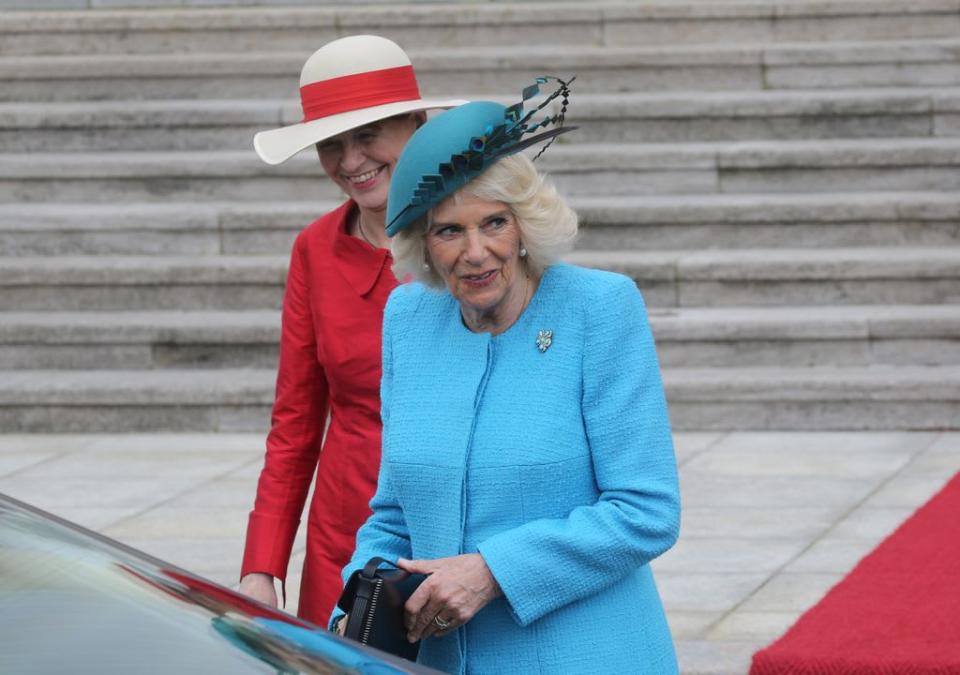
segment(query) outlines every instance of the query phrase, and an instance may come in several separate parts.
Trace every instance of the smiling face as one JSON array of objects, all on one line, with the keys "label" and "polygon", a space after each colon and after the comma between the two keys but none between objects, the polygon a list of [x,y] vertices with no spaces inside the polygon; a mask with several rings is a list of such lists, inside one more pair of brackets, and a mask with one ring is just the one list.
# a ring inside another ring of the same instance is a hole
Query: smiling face
[{"label": "smiling face", "polygon": [[385,212],[391,175],[404,146],[423,119],[422,114],[413,113],[386,119],[336,135],[317,144],[320,161],[325,172],[339,187],[365,211]]},{"label": "smiling face", "polygon": [[426,249],[429,261],[450,292],[458,300],[464,318],[471,329],[501,332],[514,322],[524,308],[531,285],[519,254],[521,232],[515,216],[506,203],[486,200],[461,193],[442,202],[432,210],[432,219],[425,236]]}]

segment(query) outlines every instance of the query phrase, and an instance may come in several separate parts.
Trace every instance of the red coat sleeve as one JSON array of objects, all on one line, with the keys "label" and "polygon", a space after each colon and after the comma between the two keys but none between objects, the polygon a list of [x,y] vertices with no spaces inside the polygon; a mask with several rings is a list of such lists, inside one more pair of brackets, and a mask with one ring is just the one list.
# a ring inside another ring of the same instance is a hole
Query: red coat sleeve
[{"label": "red coat sleeve", "polygon": [[328,386],[323,370],[317,359],[317,347],[310,300],[309,270],[305,263],[306,235],[301,233],[293,247],[283,304],[280,353],[275,402],[272,410],[271,429],[267,437],[265,461],[259,480],[254,508],[249,517],[241,577],[252,572],[264,572],[282,580],[286,578],[288,562],[310,484],[316,469],[328,410]]}]

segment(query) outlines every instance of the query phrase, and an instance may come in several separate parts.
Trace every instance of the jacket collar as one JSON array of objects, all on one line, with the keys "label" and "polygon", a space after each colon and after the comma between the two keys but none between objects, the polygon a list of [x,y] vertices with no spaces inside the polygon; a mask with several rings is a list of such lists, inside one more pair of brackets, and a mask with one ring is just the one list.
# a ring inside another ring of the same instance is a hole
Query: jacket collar
[{"label": "jacket collar", "polygon": [[388,250],[373,247],[368,243],[349,234],[347,228],[351,216],[356,208],[355,202],[349,200],[335,211],[337,216],[336,231],[333,249],[337,268],[341,274],[360,296],[365,296],[373,290],[382,272],[392,273],[388,263],[392,263],[392,256]]}]

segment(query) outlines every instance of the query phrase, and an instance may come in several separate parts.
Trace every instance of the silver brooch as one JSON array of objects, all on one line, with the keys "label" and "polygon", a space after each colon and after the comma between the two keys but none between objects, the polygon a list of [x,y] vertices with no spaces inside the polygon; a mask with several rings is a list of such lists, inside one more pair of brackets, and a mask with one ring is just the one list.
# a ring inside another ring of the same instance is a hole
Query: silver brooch
[{"label": "silver brooch", "polygon": [[552,344],[553,332],[552,330],[539,330],[536,340],[536,346],[541,353],[545,352]]}]

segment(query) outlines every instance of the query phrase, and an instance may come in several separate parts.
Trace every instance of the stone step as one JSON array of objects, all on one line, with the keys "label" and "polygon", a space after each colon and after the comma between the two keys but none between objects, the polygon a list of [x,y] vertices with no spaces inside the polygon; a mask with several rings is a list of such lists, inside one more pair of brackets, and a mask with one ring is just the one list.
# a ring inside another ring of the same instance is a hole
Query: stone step
[{"label": "stone step", "polygon": [[960,136],[960,88],[941,87],[937,89],[898,89],[822,90],[746,92],[686,92],[682,93],[585,95],[575,99],[568,112],[568,120],[579,127],[571,142],[646,143],[793,139],[933,137]]},{"label": "stone step", "polygon": [[0,427],[9,433],[37,431],[54,432],[120,432],[158,430],[175,431],[261,431],[267,428],[276,375],[272,369],[190,370],[117,370],[109,371],[25,370],[4,372],[0,382]]},{"label": "stone step", "polygon": [[[579,248],[600,250],[774,247],[885,246],[960,246],[960,194],[940,192],[883,192],[879,193],[705,195],[614,197],[572,197],[570,203],[580,216]],[[288,255],[296,233],[338,202],[138,203],[126,204],[78,203],[0,203],[0,250],[6,256],[113,255],[172,255],[263,254]]]},{"label": "stone step", "polygon": [[[565,138],[566,142],[636,143],[780,139],[934,137],[960,137],[960,88],[890,89],[845,91],[695,92],[666,94],[585,94],[577,97],[568,114],[568,122],[579,126],[577,133]],[[248,149],[256,131],[300,121],[302,114],[297,101],[239,100],[180,100],[172,101],[112,101],[90,102],[0,103],[0,152],[165,151]],[[514,98],[505,95],[492,97],[509,104]]]},{"label": "stone step", "polygon": [[0,152],[70,152],[199,150],[250,149],[255,132],[299,121],[287,108],[297,107],[278,101],[256,100],[176,100],[172,101],[124,101],[0,103]]},{"label": "stone step", "polygon": [[71,257],[17,257],[4,259],[0,265],[0,311],[27,310],[256,309],[275,309],[280,307],[287,262],[287,256],[223,256],[167,257],[75,256]]},{"label": "stone step", "polygon": [[651,308],[650,316],[661,365],[666,368],[839,367],[882,365],[909,366],[954,366],[960,363],[960,305],[866,305],[860,306],[728,307]]},{"label": "stone step", "polygon": [[277,167],[266,166],[256,155],[251,146],[248,151],[123,153],[9,153],[0,155],[0,202],[98,202],[109,203],[230,200],[235,201],[301,200],[308,198],[327,201],[338,198],[341,192],[324,174],[315,155],[306,152]]},{"label": "stone step", "polygon": [[955,429],[960,427],[960,367],[877,366],[864,368],[816,368],[664,369],[664,380],[673,425],[679,430],[787,429],[804,430],[890,430]]},{"label": "stone step", "polygon": [[[960,362],[960,305],[793,307],[651,308],[650,319],[657,342],[660,362],[664,367],[773,367],[899,365],[954,365]],[[6,369],[91,369],[124,370],[184,368],[276,368],[280,330],[279,312],[268,310],[233,311],[53,312],[8,312],[0,314],[0,360]]]},{"label": "stone step", "polygon": [[[0,10],[21,10],[23,14],[30,10],[34,13],[41,11],[70,10],[74,11],[91,9],[105,12],[112,8],[176,8],[243,7],[257,7],[261,6],[274,7],[297,6],[307,4],[329,4],[334,0],[0,0]],[[358,4],[374,4],[372,0],[353,0]],[[414,2],[429,2],[433,0],[410,0]]]},{"label": "stone step", "polygon": [[[960,304],[960,248],[889,248],[763,249],[696,251],[575,251],[567,257],[574,263],[622,272],[634,278],[653,307],[903,304]],[[280,308],[287,256],[205,256],[187,257],[131,256],[75,256],[71,257],[13,257],[0,260],[0,311],[42,310],[273,309]]]},{"label": "stone step", "polygon": [[[175,45],[178,52],[240,52],[276,49],[310,52],[326,41],[348,34],[382,33],[404,45],[470,46],[551,45],[668,45],[687,44],[899,39],[923,37],[953,37],[960,33],[960,15],[955,0],[888,0],[869,2],[664,2],[597,2],[473,3],[467,13],[462,2],[427,2],[407,5],[360,3],[307,2],[289,3],[314,7],[248,7],[252,4],[282,4],[241,2],[245,10],[210,8],[215,2],[97,0],[98,8],[136,6],[140,9],[87,12],[19,12],[0,15],[4,54],[166,53]],[[59,3],[82,8],[82,0],[0,0],[0,7],[52,9]]]},{"label": "stone step", "polygon": [[[960,429],[960,367],[876,366],[863,368],[664,368],[664,379],[673,427],[678,430],[779,429],[783,430],[872,429]],[[224,431],[262,431],[267,427],[276,374],[270,369],[223,369],[219,370],[156,370],[96,371],[25,370],[4,372],[0,382],[0,428],[13,432]]]},{"label": "stone step", "polygon": [[204,310],[194,311],[92,312],[0,312],[0,360],[6,369],[91,369],[124,370],[186,368],[276,368],[280,330],[280,312],[275,310],[243,310],[231,311]]},{"label": "stone step", "polygon": [[8,256],[111,255],[174,255],[187,256],[229,254],[261,254],[288,255],[296,234],[314,220],[338,205],[338,201],[312,202],[277,202],[132,203],[126,204],[92,203],[20,203],[0,204],[0,251]]},{"label": "stone step", "polygon": [[[644,92],[691,90],[757,90],[959,86],[958,52],[960,39],[945,39],[858,42],[761,44],[756,46],[724,45],[617,47],[604,46],[552,45],[544,47],[461,48],[409,51],[425,94],[493,94],[519,90],[527,80],[540,74],[577,75],[577,93]],[[81,56],[13,56],[0,59],[0,102],[154,99],[284,99],[296,91],[305,52],[247,52],[227,54],[116,54]]]},{"label": "stone step", "polygon": [[812,248],[874,246],[955,246],[960,242],[960,194],[944,192],[911,192],[861,193],[803,194],[655,195],[631,197],[579,197],[570,200],[580,216],[581,226],[577,247],[590,250],[733,249],[754,247]]},{"label": "stone step", "polygon": [[[539,163],[565,193],[574,196],[729,193],[740,194],[773,193],[903,191],[954,191],[960,188],[960,138],[926,139],[876,139],[675,144],[556,144]],[[280,166],[266,166],[250,151],[138,153],[11,153],[0,155],[0,202],[44,202],[271,201],[336,199],[339,192],[323,173],[316,158],[305,152]]]},{"label": "stone step", "polygon": [[573,263],[624,273],[634,279],[651,305],[665,307],[897,304],[954,304],[960,302],[960,249],[952,248],[889,248],[763,249],[688,251],[575,251],[566,257]]}]

